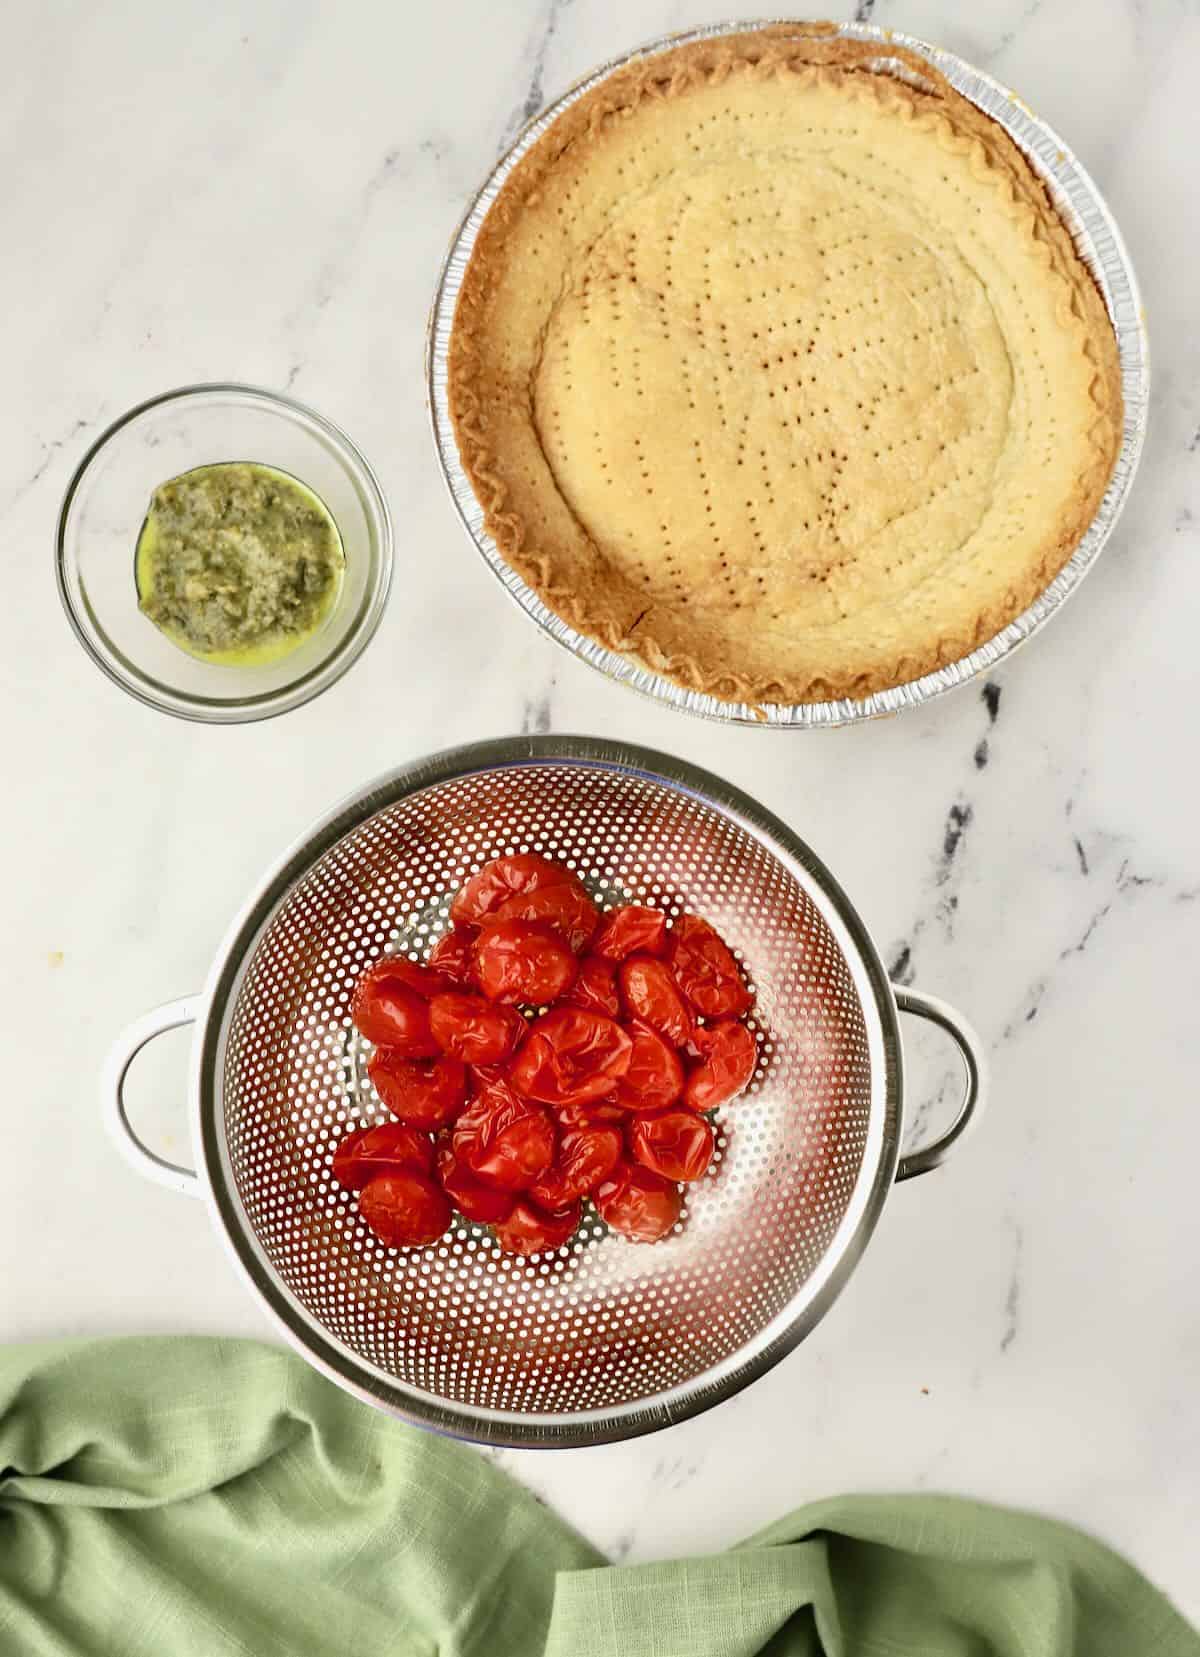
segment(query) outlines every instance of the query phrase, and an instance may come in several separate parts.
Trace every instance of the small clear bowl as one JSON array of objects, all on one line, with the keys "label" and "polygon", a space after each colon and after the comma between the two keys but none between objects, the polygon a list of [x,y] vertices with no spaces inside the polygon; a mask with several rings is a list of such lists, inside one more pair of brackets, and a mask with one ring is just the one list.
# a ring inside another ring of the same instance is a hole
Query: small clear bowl
[{"label": "small clear bowl", "polygon": [[[74,631],[95,662],[116,683],[145,704],[178,717],[212,723],[233,723],[268,718],[301,705],[333,684],[357,658],[376,630],[387,598],[392,566],[392,530],[384,495],[367,461],[344,433],[314,411],[281,394],[233,383],[181,387],[135,407],[109,427],[86,454],[66,490],[57,527],[58,588]],[[262,666],[234,667],[197,660],[169,641],[139,609],[134,576],[134,550],[154,488],[197,465],[233,461],[258,462],[294,475],[322,499],[340,529],[346,561],[342,591],[321,629],[281,660]]]}]

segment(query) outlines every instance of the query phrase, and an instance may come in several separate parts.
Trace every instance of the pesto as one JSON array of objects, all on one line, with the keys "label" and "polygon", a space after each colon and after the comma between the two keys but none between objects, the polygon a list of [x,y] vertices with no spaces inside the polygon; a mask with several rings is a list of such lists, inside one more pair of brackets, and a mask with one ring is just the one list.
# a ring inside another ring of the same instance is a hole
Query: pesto
[{"label": "pesto", "polygon": [[340,592],[345,561],[340,534],[326,507],[312,491],[290,475],[256,462],[227,462],[199,467],[168,480],[154,491],[135,555],[139,608],[179,647],[208,660],[243,666],[275,660],[299,646],[326,621]]}]

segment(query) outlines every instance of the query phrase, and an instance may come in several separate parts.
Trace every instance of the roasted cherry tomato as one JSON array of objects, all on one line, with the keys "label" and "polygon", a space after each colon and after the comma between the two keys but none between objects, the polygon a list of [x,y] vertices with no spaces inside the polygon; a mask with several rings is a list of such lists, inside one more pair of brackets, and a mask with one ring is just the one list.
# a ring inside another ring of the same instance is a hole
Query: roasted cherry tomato
[{"label": "roasted cherry tomato", "polygon": [[517,1200],[508,1219],[493,1226],[493,1233],[503,1251],[525,1256],[557,1248],[570,1239],[578,1227],[581,1216],[581,1206],[577,1201],[561,1213],[551,1214],[524,1198]]},{"label": "roasted cherry tomato", "polygon": [[501,919],[517,919],[547,925],[564,938],[575,953],[580,954],[586,949],[600,919],[599,912],[581,884],[572,877],[571,883],[537,888],[510,898],[501,905],[498,914]]},{"label": "roasted cherry tomato", "polygon": [[435,1130],[450,1123],[460,1113],[466,1099],[467,1083],[465,1066],[455,1058],[443,1056],[430,1060],[409,1060],[390,1049],[376,1049],[367,1066],[370,1079],[383,1104],[401,1122],[418,1129]]},{"label": "roasted cherry tomato", "polygon": [[415,1248],[434,1242],[444,1234],[450,1225],[451,1207],[446,1195],[429,1176],[412,1169],[406,1169],[398,1173],[382,1175],[372,1180],[362,1191],[359,1198],[359,1210],[366,1224],[388,1246],[394,1248]]},{"label": "roasted cherry tomato", "polygon": [[[529,1188],[529,1195],[538,1205],[552,1212],[558,1211],[584,1196],[611,1172],[621,1158],[623,1150],[623,1137],[620,1128],[596,1124],[573,1128],[562,1133],[554,1162]],[[701,1120],[685,1112],[693,1122]]]},{"label": "roasted cherry tomato", "polygon": [[618,1088],[617,1099],[627,1110],[635,1112],[656,1111],[671,1105],[680,1097],[684,1083],[683,1066],[677,1054],[657,1033],[644,1024],[628,1026],[632,1042],[632,1051],[627,1071]]},{"label": "roasted cherry tomato", "polygon": [[484,923],[475,946],[474,973],[478,985],[490,1000],[508,1003],[524,1003],[536,1006],[548,1005],[558,999],[573,983],[578,969],[576,959],[566,941],[546,925],[527,921],[501,919]]},{"label": "roasted cherry tomato", "polygon": [[601,926],[593,942],[594,952],[615,962],[621,961],[635,952],[655,956],[665,954],[667,939],[666,915],[660,911],[640,906],[628,905],[614,909],[602,916]]},{"label": "roasted cherry tomato", "polygon": [[504,902],[515,895],[557,885],[579,884],[577,878],[570,870],[539,855],[526,853],[501,857],[488,863],[459,890],[451,904],[450,915],[455,925],[479,925],[487,916],[498,912]]},{"label": "roasted cherry tomato", "polygon": [[711,1162],[714,1149],[714,1135],[709,1124],[691,1110],[681,1107],[650,1115],[640,1115],[633,1119],[628,1130],[629,1150],[637,1162],[668,1180],[690,1182],[701,1178]]},{"label": "roasted cherry tomato", "polygon": [[525,1021],[515,1009],[497,1005],[478,995],[450,991],[434,997],[429,1007],[430,1024],[433,1038],[438,1048],[465,1063],[489,1065],[499,1062],[511,1053],[526,1029]]},{"label": "roasted cherry tomato", "polygon": [[506,1090],[509,1086],[507,1066],[502,1062],[487,1065],[476,1064],[471,1067],[471,1092],[473,1098],[486,1089],[499,1087]]},{"label": "roasted cherry tomato", "polygon": [[695,1029],[692,1043],[702,1055],[700,1062],[689,1071],[684,1088],[684,1102],[695,1111],[706,1112],[735,1097],[751,1079],[757,1062],[757,1045],[754,1034],[745,1024],[733,1021],[721,1021]]},{"label": "roasted cherry tomato", "polygon": [[[414,975],[427,971],[408,961],[380,960],[362,974],[354,992],[351,1014],[355,1026],[366,1039],[378,1045],[389,1047],[409,1058],[435,1057],[440,1050],[430,1031],[429,1008],[423,992],[413,988]],[[437,984],[437,975],[429,972],[428,978]]]},{"label": "roasted cherry tomato", "polygon": [[409,1126],[397,1122],[362,1128],[350,1133],[336,1148],[332,1164],[332,1173],[336,1182],[348,1191],[360,1191],[376,1176],[409,1168],[428,1173],[433,1167],[433,1145],[428,1136]]},{"label": "roasted cherry tomato", "polygon": [[619,1018],[621,1009],[614,963],[594,955],[589,955],[580,960],[576,981],[565,998],[569,1003],[615,1019]]},{"label": "roasted cherry tomato", "polygon": [[629,1016],[647,1024],[675,1047],[682,1047],[689,1039],[693,1021],[687,1004],[667,963],[645,955],[634,955],[622,963],[619,969],[619,981],[622,998]]},{"label": "roasted cherry tomato", "polygon": [[684,915],[675,924],[670,935],[670,960],[678,986],[700,1013],[707,1017],[735,1016],[749,1008],[752,999],[743,980],[737,962],[728,947],[709,923],[694,915]]},{"label": "roasted cherry tomato", "polygon": [[556,1131],[547,1111],[519,1096],[505,1081],[484,1085],[457,1122],[451,1141],[454,1154],[479,1179],[509,1191],[526,1188],[552,1164],[556,1147]]},{"label": "roasted cherry tomato", "polygon": [[617,1125],[622,1127],[629,1121],[629,1112],[618,1102],[614,1096],[560,1106],[555,1111],[560,1128],[564,1130],[584,1127]]},{"label": "roasted cherry tomato", "polygon": [[[374,962],[355,985],[351,1017],[374,1051],[366,1067],[376,1091],[397,1121],[350,1133],[333,1152],[332,1175],[343,1188],[357,1192],[364,1221],[392,1248],[419,1248],[443,1235],[455,1210],[493,1229],[502,1248],[522,1255],[562,1246],[579,1224],[581,1200],[589,1193],[611,1228],[635,1239],[653,1242],[673,1228],[683,1207],[678,1182],[699,1179],[711,1163],[715,1135],[702,1114],[737,1094],[754,1073],[758,1041],[736,1017],[753,1002],[734,955],[708,922],[689,914],[670,926],[661,910],[627,904],[601,916],[578,875],[545,857],[523,853],[493,860],[464,886],[451,905],[451,926],[422,965],[399,955]],[[695,1061],[686,1076],[678,1048]],[[519,1009],[549,1008],[528,1021]]]},{"label": "roasted cherry tomato", "polygon": [[675,1184],[641,1165],[623,1162],[592,1192],[592,1199],[601,1217],[611,1229],[635,1241],[654,1242],[666,1235],[678,1221],[682,1205],[680,1193]]},{"label": "roasted cherry tomato", "polygon": [[375,983],[395,983],[411,990],[426,1001],[450,987],[447,979],[429,965],[412,961],[405,957],[382,957],[370,965],[361,976],[356,992],[367,990]]},{"label": "roasted cherry tomato", "polygon": [[513,1199],[509,1193],[479,1180],[455,1154],[449,1143],[439,1145],[436,1157],[436,1168],[438,1180],[453,1206],[468,1219],[478,1223],[488,1225],[506,1220],[512,1211]]},{"label": "roasted cherry tomato", "polygon": [[527,1097],[557,1106],[582,1102],[609,1094],[628,1069],[633,1049],[632,1038],[613,1020],[581,1008],[562,1006],[551,1009],[530,1025],[530,1032],[508,1071],[513,1086]]},{"label": "roasted cherry tomato", "polygon": [[451,985],[468,989],[474,987],[473,966],[473,935],[466,930],[452,929],[439,940],[429,955],[428,965],[448,981],[447,988]]}]

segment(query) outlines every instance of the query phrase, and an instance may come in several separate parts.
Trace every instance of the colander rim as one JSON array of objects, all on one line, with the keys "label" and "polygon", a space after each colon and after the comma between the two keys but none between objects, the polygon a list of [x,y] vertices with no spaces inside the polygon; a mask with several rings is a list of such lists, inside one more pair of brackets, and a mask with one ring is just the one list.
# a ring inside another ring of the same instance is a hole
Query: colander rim
[{"label": "colander rim", "polygon": [[[238,912],[217,952],[201,998],[189,1085],[193,1146],[210,1217],[236,1267],[287,1342],[313,1367],[351,1395],[413,1425],[487,1445],[517,1448],[571,1448],[624,1440],[688,1419],[732,1397],[772,1368],[812,1331],[844,1288],[876,1228],[896,1171],[903,1125],[903,1056],[895,997],[879,952],[847,893],[812,848],[788,825],[741,789],[692,762],[640,745],[580,735],[524,735],[455,746],[386,772],[341,799],[271,865]],[[604,1409],[551,1413],[505,1411],[451,1402],[385,1375],[332,1336],[309,1314],[264,1256],[236,1191],[223,1131],[224,1055],[237,994],[258,940],[294,887],[326,851],[376,813],[431,786],[502,768],[558,762],[636,773],[691,794],[739,822],[779,857],[796,865],[826,919],[835,921],[879,1061],[871,1108],[880,1128],[876,1164],[819,1267],[748,1348],[668,1391]]]}]

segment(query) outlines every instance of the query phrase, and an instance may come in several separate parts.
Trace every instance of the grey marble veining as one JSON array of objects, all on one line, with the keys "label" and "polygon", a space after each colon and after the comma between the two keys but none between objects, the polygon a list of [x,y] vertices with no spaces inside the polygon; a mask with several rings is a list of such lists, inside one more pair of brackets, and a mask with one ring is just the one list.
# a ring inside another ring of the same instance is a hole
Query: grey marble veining
[{"label": "grey marble veining", "polygon": [[[617,1558],[719,1548],[804,1500],[846,1489],[945,1488],[1073,1518],[1130,1553],[1200,1620],[1200,1337],[1196,982],[1200,981],[1200,846],[1194,734],[1200,592],[1200,332],[1194,324],[1200,13],[1193,0],[871,0],[834,9],[941,41],[1009,84],[1068,137],[1122,223],[1145,294],[1156,376],[1151,431],[1137,488],[1098,569],[1053,624],[990,678],[900,719],[833,733],[727,731],[667,713],[605,682],[551,646],[509,605],[455,523],[430,451],[421,370],[424,322],[443,250],[474,187],[524,120],[575,77],[641,39],[722,16],[718,3],[544,0],[418,8],[254,0],[238,8],[56,2],[15,13],[0,70],[7,254],[0,272],[0,526],[6,563],[4,872],[5,1147],[0,1173],[0,1254],[30,1264],[0,1277],[0,1337],[148,1328],[269,1333],[215,1241],[202,1208],[140,1183],[109,1150],[95,1108],[95,1078],[108,1041],[133,1014],[199,984],[225,924],[262,868],[330,802],[397,761],[488,734],[581,730],[658,745],[724,774],[797,826],[852,892],[896,979],[948,996],[972,1016],[993,1057],[992,1110],[976,1136],[937,1173],[899,1188],[852,1285],[808,1343],[736,1401],[652,1439],[585,1453],[497,1457]],[[122,408],[169,385],[225,375],[291,389],[347,428],[379,472],[397,521],[397,586],[379,635],[360,664],[324,698],[276,723],[223,730],[177,725],[126,700],[82,657],[59,612],[50,563],[57,502],[82,449]],[[181,1152],[184,1042],[147,1054],[136,1092],[146,1131]],[[951,1107],[943,1053],[913,1041],[914,1133]]]}]

